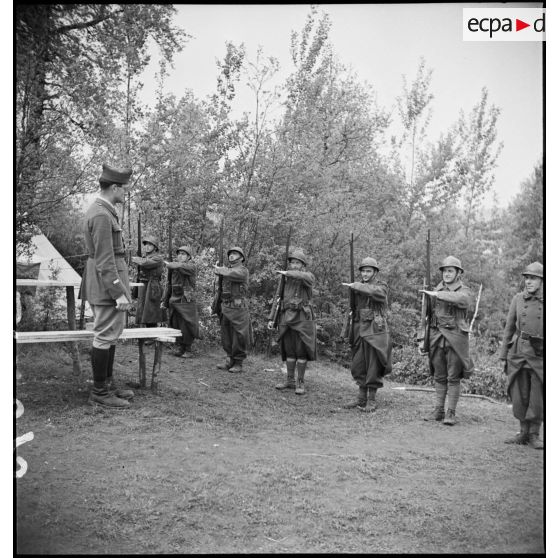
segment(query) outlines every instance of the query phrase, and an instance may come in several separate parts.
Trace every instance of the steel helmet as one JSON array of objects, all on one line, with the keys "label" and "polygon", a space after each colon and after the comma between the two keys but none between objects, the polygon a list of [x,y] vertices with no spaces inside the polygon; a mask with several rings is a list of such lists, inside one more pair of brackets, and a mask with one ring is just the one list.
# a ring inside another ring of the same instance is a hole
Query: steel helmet
[{"label": "steel helmet", "polygon": [[245,255],[243,251],[240,247],[234,246],[227,251],[227,257],[229,256],[232,251],[235,251],[242,255],[242,260],[245,261]]},{"label": "steel helmet", "polygon": [[183,251],[187,253],[191,258],[192,256],[192,250],[189,246],[183,245],[176,249],[176,253],[180,252],[178,251]]},{"label": "steel helmet", "polygon": [[142,241],[142,244],[149,243],[155,246],[156,249],[159,250],[159,246],[158,241],[154,236],[147,235],[149,236],[144,237]]},{"label": "steel helmet", "polygon": [[288,260],[295,259],[301,261],[306,267],[307,263],[307,258],[302,249],[294,249],[292,253],[288,256]]},{"label": "steel helmet", "polygon": [[447,256],[442,262],[442,263],[439,268],[441,272],[446,267],[454,267],[462,271],[463,272],[464,271],[462,267],[461,268],[461,264],[460,260],[453,256]]},{"label": "steel helmet", "polygon": [[371,267],[375,268],[378,273],[379,271],[377,260],[371,257],[365,257],[361,262],[358,268],[360,272],[360,270],[364,267]]},{"label": "steel helmet", "polygon": [[534,262],[530,264],[529,264],[522,273],[523,276],[528,275],[536,276],[542,278],[543,278],[543,265],[539,262]]}]

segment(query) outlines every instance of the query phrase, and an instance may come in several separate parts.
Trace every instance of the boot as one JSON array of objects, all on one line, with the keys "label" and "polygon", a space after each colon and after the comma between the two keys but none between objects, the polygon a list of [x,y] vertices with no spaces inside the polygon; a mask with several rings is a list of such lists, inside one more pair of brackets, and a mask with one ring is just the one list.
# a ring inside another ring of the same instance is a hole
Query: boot
[{"label": "boot", "polygon": [[345,409],[349,409],[359,407],[366,407],[368,395],[368,391],[366,387],[359,386],[359,390],[358,395],[356,401],[351,402],[343,406]]},{"label": "boot", "polygon": [[186,359],[190,359],[194,357],[193,353],[192,352],[189,348],[186,348],[180,356],[182,358]]},{"label": "boot", "polygon": [[94,406],[99,405],[112,408],[125,408],[130,406],[129,402],[123,399],[121,399],[112,393],[109,392],[106,386],[106,382],[100,382],[94,381],[94,385],[90,393],[89,404]]},{"label": "boot", "polygon": [[526,445],[529,441],[529,423],[526,421],[520,421],[520,432],[511,438],[504,440],[504,443],[509,444],[513,444]]},{"label": "boot", "polygon": [[295,373],[296,361],[294,360],[287,359],[286,363],[287,371],[287,377],[285,382],[277,384],[275,388],[279,390],[290,389],[295,389]]},{"label": "boot", "polygon": [[297,368],[296,385],[295,394],[300,395],[304,395],[305,393],[304,377],[307,363],[307,361],[300,361],[300,360],[296,362]]},{"label": "boot", "polygon": [[540,424],[534,423],[531,422],[529,426],[528,443],[529,446],[534,449],[540,450],[544,449],[544,445],[543,441],[539,437],[540,428]]},{"label": "boot", "polygon": [[117,387],[114,381],[113,376],[113,370],[115,351],[115,345],[112,345],[109,350],[109,356],[108,360],[107,373],[106,386],[109,392],[119,398],[128,400],[133,399],[134,395],[134,391],[127,389],[121,389]]},{"label": "boot", "polygon": [[460,391],[460,384],[459,383],[455,384],[449,384],[447,392],[448,396],[448,408],[446,412],[443,424],[453,426],[456,422],[455,415],[455,411],[459,397]]},{"label": "boot", "polygon": [[436,397],[436,404],[434,410],[428,415],[422,418],[427,421],[442,421],[444,418],[444,410],[447,391],[447,384],[437,382],[435,383]]},{"label": "boot", "polygon": [[228,370],[233,366],[234,362],[232,358],[230,357],[228,357],[226,361],[224,363],[220,364],[217,365],[217,369],[222,370]]},{"label": "boot", "polygon": [[368,395],[367,400],[364,405],[358,405],[357,408],[362,412],[372,412],[376,411],[377,407],[376,402],[376,388],[368,388]]},{"label": "boot", "polygon": [[237,361],[239,360],[235,361],[234,361],[233,365],[230,367],[228,371],[231,373],[239,373],[243,372],[242,365],[242,361]]},{"label": "boot", "polygon": [[186,349],[185,349],[184,345],[179,344],[172,352],[172,356],[178,357],[182,357]]},{"label": "boot", "polygon": [[443,424],[452,426],[456,424],[455,411],[451,409],[448,408],[445,414],[445,418],[443,420]]}]

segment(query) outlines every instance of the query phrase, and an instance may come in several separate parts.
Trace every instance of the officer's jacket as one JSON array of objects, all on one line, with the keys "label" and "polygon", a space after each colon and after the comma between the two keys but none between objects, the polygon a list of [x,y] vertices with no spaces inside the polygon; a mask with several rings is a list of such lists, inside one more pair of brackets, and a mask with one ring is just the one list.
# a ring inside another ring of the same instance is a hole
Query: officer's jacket
[{"label": "officer's jacket", "polygon": [[315,277],[311,272],[295,270],[287,270],[285,274],[285,282],[281,307],[283,315],[280,323],[288,323],[314,319],[314,314],[311,302],[312,298],[312,287],[315,282]]},{"label": "officer's jacket", "polygon": [[139,274],[138,281],[143,282],[147,282],[153,279],[158,280],[162,277],[164,269],[164,259],[159,253],[154,252],[142,258],[142,262],[138,264],[139,268]]},{"label": "officer's jacket", "polygon": [[432,318],[431,325],[434,327],[452,330],[467,336],[469,332],[469,327],[467,321],[467,312],[473,301],[472,294],[469,288],[462,284],[461,280],[459,280],[449,285],[440,282],[434,289],[437,293],[437,298],[433,299]]},{"label": "officer's jacket", "polygon": [[167,282],[163,299],[167,305],[170,301],[176,301],[184,299],[185,302],[194,302],[194,293],[196,285],[196,268],[194,263],[190,262],[168,262],[168,268],[171,275],[170,288]]},{"label": "officer's jacket", "polygon": [[112,206],[101,198],[97,198],[87,211],[84,219],[83,226],[86,248],[89,256],[84,272],[80,297],[95,305],[113,305],[115,300],[124,293],[131,303],[129,287],[128,267],[125,258],[125,247],[121,229],[116,211]]},{"label": "officer's jacket", "polygon": [[522,355],[530,359],[542,358],[542,347],[544,343],[543,314],[544,295],[541,288],[537,293],[531,295],[525,291],[515,295],[510,305],[503,336],[500,358]]},{"label": "officer's jacket", "polygon": [[241,262],[228,267],[220,267],[218,269],[223,277],[222,286],[222,305],[233,308],[247,308],[247,300],[249,276],[248,270]]}]

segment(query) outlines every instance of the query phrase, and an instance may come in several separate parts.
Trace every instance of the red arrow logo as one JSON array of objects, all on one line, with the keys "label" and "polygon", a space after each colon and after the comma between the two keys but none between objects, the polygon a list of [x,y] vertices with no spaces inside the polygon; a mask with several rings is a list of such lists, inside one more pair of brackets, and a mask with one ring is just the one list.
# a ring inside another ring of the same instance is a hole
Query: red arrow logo
[{"label": "red arrow logo", "polygon": [[519,31],[524,29],[531,26],[527,23],[521,20],[516,18],[516,31]]}]

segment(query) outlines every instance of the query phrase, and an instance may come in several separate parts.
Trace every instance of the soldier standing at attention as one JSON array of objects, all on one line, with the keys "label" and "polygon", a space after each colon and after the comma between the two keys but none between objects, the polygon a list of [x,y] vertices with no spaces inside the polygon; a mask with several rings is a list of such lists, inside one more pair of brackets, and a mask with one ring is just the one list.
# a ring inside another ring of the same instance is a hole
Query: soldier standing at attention
[{"label": "soldier standing at attention", "polygon": [[181,245],[177,250],[177,262],[164,262],[168,269],[171,279],[167,283],[161,303],[161,308],[169,308],[169,325],[173,328],[180,329],[182,333],[181,339],[177,341],[178,347],[172,354],[177,357],[188,358],[193,358],[192,347],[193,340],[200,338],[197,304],[195,299],[196,277],[196,265],[191,261],[192,253],[191,247]]},{"label": "soldier standing at attention", "polygon": [[133,397],[133,391],[115,389],[112,380],[116,341],[120,337],[125,325],[125,313],[131,306],[131,299],[127,264],[125,260],[125,248],[115,204],[124,203],[127,190],[127,186],[132,170],[119,170],[104,163],[100,181],[101,193],[87,211],[84,220],[84,232],[86,247],[89,255],[82,281],[80,298],[88,300],[94,316],[94,336],[91,353],[91,359],[93,375],[93,387],[88,401],[93,405],[98,404],[113,408],[129,407],[128,399]]},{"label": "soldier standing at attention", "polygon": [[144,248],[144,257],[133,256],[131,261],[139,266],[139,276],[138,281],[143,283],[143,287],[138,290],[138,302],[136,314],[136,325],[143,324],[147,327],[156,327],[158,323],[162,321],[162,312],[160,306],[160,302],[162,293],[161,280],[164,268],[164,263],[163,258],[159,253],[158,241],[153,236],[148,236],[143,239],[142,243]]},{"label": "soldier standing at attention", "polygon": [[365,257],[358,268],[361,274],[361,282],[341,284],[354,290],[356,295],[356,314],[353,318],[353,326],[348,338],[352,349],[351,373],[359,389],[356,401],[346,404],[345,408],[357,408],[364,412],[372,412],[376,410],[376,391],[383,386],[383,377],[392,371],[392,344],[387,325],[388,286],[385,282],[374,280],[379,270],[377,261],[371,257]]},{"label": "soldier standing at attention", "polygon": [[539,439],[540,427],[544,417],[544,373],[543,364],[544,352],[543,307],[544,303],[543,280],[543,265],[537,261],[527,266],[522,274],[525,278],[525,288],[523,292],[516,294],[510,305],[504,332],[500,358],[506,362],[507,384],[508,393],[512,401],[513,413],[520,423],[520,432],[514,437],[505,441],[505,443],[526,444],[535,449],[544,449],[544,443]]},{"label": "soldier standing at attention", "polygon": [[[469,327],[466,320],[467,312],[473,301],[470,290],[460,281],[463,271],[460,260],[448,255],[439,268],[442,273],[442,281],[436,286],[434,291],[419,290],[432,298],[432,314],[430,318],[430,342],[429,355],[430,371],[434,378],[436,394],[436,403],[434,411],[423,420],[443,421],[443,424],[452,426],[456,423],[455,412],[460,393],[460,382],[462,378],[470,378],[474,368],[469,352]],[[447,394],[447,412],[444,411]]]},{"label": "soldier standing at attention", "polygon": [[229,267],[215,265],[215,274],[223,276],[221,302],[221,313],[220,317],[222,345],[227,355],[227,361],[223,364],[217,366],[218,369],[227,370],[232,373],[242,372],[242,364],[247,355],[248,348],[251,344],[252,337],[248,301],[248,290],[249,274],[248,269],[244,266],[245,256],[241,248],[232,246],[227,252]]},{"label": "soldier standing at attention", "polygon": [[[278,323],[280,348],[283,361],[286,361],[287,373],[286,381],[275,386],[279,390],[290,389],[294,388],[297,395],[305,394],[304,378],[307,362],[316,360],[316,326],[314,312],[312,306],[312,288],[315,281],[314,275],[306,270],[307,258],[302,250],[297,249],[288,257],[289,269],[275,271],[285,276],[285,282]],[[268,329],[273,329],[273,321],[268,321]]]}]

